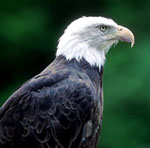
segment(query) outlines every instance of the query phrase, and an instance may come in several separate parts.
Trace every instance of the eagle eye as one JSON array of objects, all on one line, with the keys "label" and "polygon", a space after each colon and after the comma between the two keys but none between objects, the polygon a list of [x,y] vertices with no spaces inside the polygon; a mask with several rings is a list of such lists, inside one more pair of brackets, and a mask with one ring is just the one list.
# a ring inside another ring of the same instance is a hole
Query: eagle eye
[{"label": "eagle eye", "polygon": [[104,25],[101,25],[100,28],[101,31],[104,32],[106,31],[108,27]]}]

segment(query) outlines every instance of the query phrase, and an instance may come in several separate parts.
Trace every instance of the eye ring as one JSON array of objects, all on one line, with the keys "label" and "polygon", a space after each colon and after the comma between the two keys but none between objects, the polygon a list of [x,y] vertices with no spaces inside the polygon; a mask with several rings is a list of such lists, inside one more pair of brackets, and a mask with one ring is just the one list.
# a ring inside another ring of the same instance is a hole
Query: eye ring
[{"label": "eye ring", "polygon": [[104,32],[107,30],[107,26],[103,25],[101,25],[100,28],[101,31]]}]

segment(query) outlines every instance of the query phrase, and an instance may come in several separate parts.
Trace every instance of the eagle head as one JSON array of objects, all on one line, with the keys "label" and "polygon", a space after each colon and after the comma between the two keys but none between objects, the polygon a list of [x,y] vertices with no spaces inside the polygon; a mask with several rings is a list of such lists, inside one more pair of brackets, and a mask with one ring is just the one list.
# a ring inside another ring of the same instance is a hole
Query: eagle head
[{"label": "eagle head", "polygon": [[128,29],[124,27],[119,25],[111,19],[106,18],[102,17],[82,17],[74,21],[68,26],[64,32],[64,34],[60,37],[57,51],[56,56],[62,55],[66,57],[67,60],[70,60],[74,58],[79,61],[83,59],[85,59],[91,66],[95,66],[100,68],[104,63],[106,54],[109,50],[112,45],[118,43],[118,41],[123,41],[132,43],[131,44],[131,48],[134,44],[134,36],[132,32]]}]

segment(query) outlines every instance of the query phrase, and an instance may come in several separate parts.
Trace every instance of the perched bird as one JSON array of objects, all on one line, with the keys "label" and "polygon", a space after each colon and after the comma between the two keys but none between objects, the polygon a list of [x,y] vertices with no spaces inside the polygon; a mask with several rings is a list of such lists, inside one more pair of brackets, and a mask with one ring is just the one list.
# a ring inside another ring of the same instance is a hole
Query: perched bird
[{"label": "perched bird", "polygon": [[28,147],[37,148],[97,148],[98,140],[102,125],[103,101],[102,76],[103,72],[103,68],[105,61],[105,56],[112,45],[117,43],[119,40],[127,42],[131,42],[132,47],[134,44],[134,36],[130,30],[122,26],[118,25],[113,20],[102,17],[81,17],[70,24],[64,32],[59,41],[56,54],[56,58],[54,60],[47,68],[24,84],[12,94],[0,109],[0,148],[30,148]]}]

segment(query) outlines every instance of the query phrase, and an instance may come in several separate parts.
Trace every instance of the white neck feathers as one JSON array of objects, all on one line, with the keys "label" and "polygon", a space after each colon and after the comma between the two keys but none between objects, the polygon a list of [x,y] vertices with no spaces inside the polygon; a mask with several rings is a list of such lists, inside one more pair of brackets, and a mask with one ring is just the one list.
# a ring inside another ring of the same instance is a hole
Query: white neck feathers
[{"label": "white neck feathers", "polygon": [[62,55],[66,57],[67,60],[70,60],[74,58],[78,61],[80,62],[80,60],[85,59],[91,66],[95,66],[99,68],[100,69],[103,64],[104,66],[105,58],[105,54],[104,50],[99,50],[93,47],[91,47],[85,42],[81,40],[74,35],[75,36],[70,36],[66,34],[65,34],[60,38],[59,42],[58,47],[56,54],[56,56]]}]

